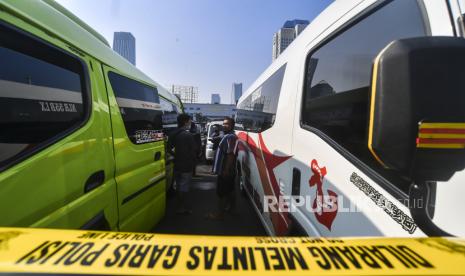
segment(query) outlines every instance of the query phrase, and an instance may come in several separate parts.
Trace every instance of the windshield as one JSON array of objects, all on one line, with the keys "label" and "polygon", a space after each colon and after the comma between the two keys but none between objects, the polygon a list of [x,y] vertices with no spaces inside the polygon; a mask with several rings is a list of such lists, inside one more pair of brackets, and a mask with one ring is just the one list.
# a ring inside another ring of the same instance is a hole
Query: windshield
[{"label": "windshield", "polygon": [[222,124],[214,124],[209,126],[208,137],[212,137],[215,132],[218,132],[216,133],[221,134],[223,132],[223,128]]}]

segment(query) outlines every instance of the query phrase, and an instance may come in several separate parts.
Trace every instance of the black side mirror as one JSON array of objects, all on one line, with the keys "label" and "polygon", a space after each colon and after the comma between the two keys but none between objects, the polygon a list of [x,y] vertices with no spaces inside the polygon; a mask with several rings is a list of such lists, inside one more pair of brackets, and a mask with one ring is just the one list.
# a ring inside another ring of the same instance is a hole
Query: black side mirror
[{"label": "black side mirror", "polygon": [[465,169],[465,39],[449,37],[422,37],[394,41],[379,54],[374,63],[370,105],[370,112],[368,146],[373,155],[384,167],[396,170],[404,176],[414,180],[447,181],[456,172]]},{"label": "black side mirror", "polygon": [[449,236],[450,234],[444,231],[432,222],[432,215],[427,207],[429,202],[417,207],[415,203],[421,199],[426,202],[436,181],[448,181],[456,172],[465,169],[465,39],[449,37],[421,37],[395,41],[386,47],[377,57],[374,63],[371,90],[368,147],[375,159],[386,168],[390,169],[411,180],[409,194],[411,214],[415,222],[425,234],[432,236]]}]

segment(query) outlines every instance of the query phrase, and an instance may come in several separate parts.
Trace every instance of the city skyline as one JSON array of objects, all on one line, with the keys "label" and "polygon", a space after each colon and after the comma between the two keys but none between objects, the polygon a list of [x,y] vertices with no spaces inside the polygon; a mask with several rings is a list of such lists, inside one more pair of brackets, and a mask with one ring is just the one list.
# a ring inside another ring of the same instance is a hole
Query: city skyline
[{"label": "city skyline", "polygon": [[254,0],[220,1],[208,0],[198,1],[184,0],[158,1],[140,0],[136,1],[114,0],[93,1],[89,0],[56,0],[61,4],[75,14],[102,35],[111,43],[115,31],[131,32],[136,38],[137,67],[168,90],[172,84],[180,84],[198,87],[199,93],[199,102],[210,102],[211,93],[219,93],[226,104],[231,98],[231,85],[234,81],[243,83],[243,93],[270,64],[270,38],[283,24],[287,20],[302,18],[310,21],[329,4],[331,0],[312,1],[298,0]]}]

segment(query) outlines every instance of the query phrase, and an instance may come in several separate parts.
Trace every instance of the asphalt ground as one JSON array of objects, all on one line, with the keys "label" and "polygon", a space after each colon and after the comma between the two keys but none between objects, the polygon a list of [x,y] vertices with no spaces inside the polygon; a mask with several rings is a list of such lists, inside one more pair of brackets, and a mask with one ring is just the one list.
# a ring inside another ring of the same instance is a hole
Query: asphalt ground
[{"label": "asphalt ground", "polygon": [[202,164],[197,166],[197,176],[193,178],[192,185],[187,197],[186,203],[193,212],[189,215],[176,213],[176,197],[172,195],[167,197],[166,214],[159,224],[152,231],[156,233],[176,234],[215,235],[250,236],[265,236],[266,234],[260,220],[247,196],[240,192],[239,187],[235,187],[236,199],[236,211],[232,214],[227,213],[222,220],[213,220],[205,218],[205,214],[209,212],[216,211],[218,207],[218,198],[216,194],[216,176],[210,174],[211,166]]}]

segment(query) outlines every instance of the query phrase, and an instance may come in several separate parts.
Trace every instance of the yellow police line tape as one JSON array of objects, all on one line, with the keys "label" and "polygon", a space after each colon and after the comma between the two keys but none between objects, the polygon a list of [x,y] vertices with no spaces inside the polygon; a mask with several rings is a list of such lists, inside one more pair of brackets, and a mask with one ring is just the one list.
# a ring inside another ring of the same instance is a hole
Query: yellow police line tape
[{"label": "yellow police line tape", "polygon": [[246,274],[265,275],[465,275],[465,240],[449,238],[327,238],[293,237],[278,238],[268,237],[228,237],[155,234],[18,228],[0,228],[0,275],[7,273],[30,273],[130,275],[238,275]]}]

